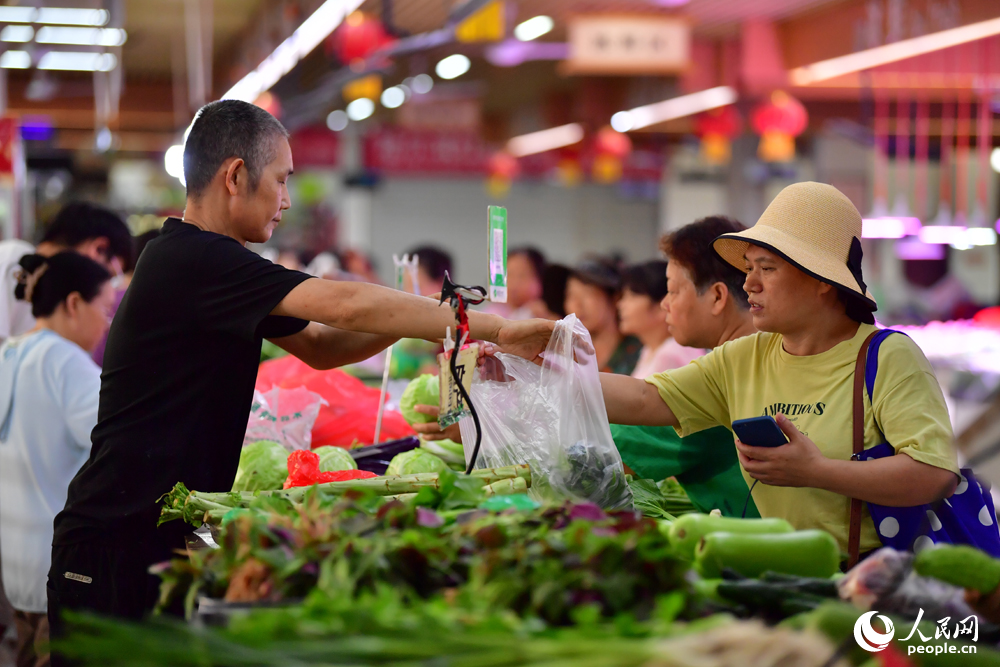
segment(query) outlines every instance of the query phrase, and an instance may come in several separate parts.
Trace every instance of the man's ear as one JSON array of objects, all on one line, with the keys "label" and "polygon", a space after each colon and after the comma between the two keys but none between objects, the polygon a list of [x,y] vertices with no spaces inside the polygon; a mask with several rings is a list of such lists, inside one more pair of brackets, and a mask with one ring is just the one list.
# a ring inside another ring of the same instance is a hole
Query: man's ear
[{"label": "man's ear", "polygon": [[715,282],[709,289],[712,296],[712,314],[717,316],[723,313],[729,300],[729,290],[727,285],[722,282]]},{"label": "man's ear", "polygon": [[225,177],[225,183],[228,191],[231,196],[238,196],[240,189],[240,179],[245,178],[244,167],[245,164],[242,158],[235,158],[229,164],[226,170]]}]

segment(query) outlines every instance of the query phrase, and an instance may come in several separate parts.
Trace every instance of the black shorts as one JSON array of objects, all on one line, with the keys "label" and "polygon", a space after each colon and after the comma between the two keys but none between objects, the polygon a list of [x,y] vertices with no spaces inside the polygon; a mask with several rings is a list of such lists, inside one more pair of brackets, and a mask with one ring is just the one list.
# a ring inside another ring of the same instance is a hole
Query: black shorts
[{"label": "black shorts", "polygon": [[[64,610],[85,611],[128,619],[141,620],[154,608],[158,597],[160,579],[148,572],[150,566],[176,556],[173,549],[182,548],[183,544],[174,544],[160,535],[153,534],[135,540],[126,545],[114,545],[99,541],[54,546],[47,588],[50,631],[53,639],[65,637],[66,629],[61,617]],[[58,667],[72,664],[53,652],[51,665]]]}]

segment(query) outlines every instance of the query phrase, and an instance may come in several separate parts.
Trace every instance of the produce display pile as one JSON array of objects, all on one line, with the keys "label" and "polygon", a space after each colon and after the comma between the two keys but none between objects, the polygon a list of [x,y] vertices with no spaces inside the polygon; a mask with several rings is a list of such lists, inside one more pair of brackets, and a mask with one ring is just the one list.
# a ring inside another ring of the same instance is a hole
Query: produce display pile
[{"label": "produce display pile", "polygon": [[[991,593],[1000,585],[1000,561],[969,547],[937,547],[916,556],[883,548],[843,576],[838,542],[823,530],[797,530],[783,518],[741,519],[698,513],[678,482],[628,479],[633,508],[608,511],[591,502],[540,501],[526,493],[549,482],[526,464],[463,473],[462,445],[412,440],[405,451],[394,450],[384,476],[358,469],[351,452],[338,446],[288,452],[280,443],[262,441],[246,444],[231,492],[190,490],[180,483],[161,498],[160,522],[183,521],[196,527],[207,523],[217,544],[153,568],[162,582],[158,616],[138,625],[82,614],[68,618],[74,634],[56,647],[83,665],[207,666],[368,665],[475,667],[846,667],[850,665],[952,665],[952,656],[924,652],[908,655],[903,636],[914,626],[930,649],[968,645],[969,636],[941,637],[936,619],[972,617],[962,589]],[[897,634],[877,663],[855,641],[855,622],[870,609],[892,620]],[[1000,629],[980,619],[975,655],[963,655],[961,664],[1000,666]],[[412,408],[436,398],[437,382],[417,378],[401,407],[409,420],[426,418]],[[573,465],[587,475],[588,453],[582,450]]]}]

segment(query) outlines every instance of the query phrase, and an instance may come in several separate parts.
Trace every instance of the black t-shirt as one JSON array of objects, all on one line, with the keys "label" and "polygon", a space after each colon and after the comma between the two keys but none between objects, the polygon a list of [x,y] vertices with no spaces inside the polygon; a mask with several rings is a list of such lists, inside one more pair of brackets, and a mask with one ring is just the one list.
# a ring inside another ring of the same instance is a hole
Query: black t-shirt
[{"label": "black t-shirt", "polygon": [[[147,245],[109,332],[102,376],[98,422],[92,434],[92,454],[70,485],[66,507],[55,519],[54,544],[63,545],[95,539],[116,539],[155,529],[159,510],[157,499],[181,481],[194,491],[229,491],[234,480],[252,399],[263,338],[293,335],[306,327],[306,320],[268,315],[290,291],[310,276],[286,269],[255,254],[230,237],[208,232],[176,219],[168,219],[160,236]],[[160,530],[176,536],[185,527],[166,524]]]}]

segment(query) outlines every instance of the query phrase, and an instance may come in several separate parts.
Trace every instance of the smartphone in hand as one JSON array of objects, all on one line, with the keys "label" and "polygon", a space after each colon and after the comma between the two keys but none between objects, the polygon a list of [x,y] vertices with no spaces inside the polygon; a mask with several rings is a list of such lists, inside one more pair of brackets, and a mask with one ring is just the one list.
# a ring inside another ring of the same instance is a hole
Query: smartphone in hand
[{"label": "smartphone in hand", "polygon": [[741,442],[747,445],[757,447],[777,447],[788,443],[788,439],[777,424],[773,417],[766,416],[736,420],[732,424],[732,428]]}]

